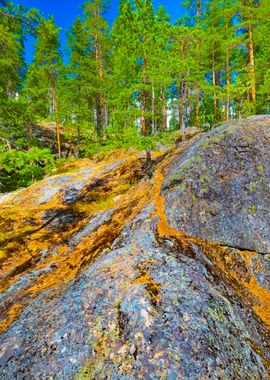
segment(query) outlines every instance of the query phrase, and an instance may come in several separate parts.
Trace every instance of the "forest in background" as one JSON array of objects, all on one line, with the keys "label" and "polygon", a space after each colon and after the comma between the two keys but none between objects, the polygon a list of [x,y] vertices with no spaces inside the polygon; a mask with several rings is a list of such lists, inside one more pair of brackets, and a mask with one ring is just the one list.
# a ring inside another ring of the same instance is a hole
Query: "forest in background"
[{"label": "forest in background", "polygon": [[[231,119],[256,114],[270,113],[270,0],[189,0],[185,2],[186,14],[172,24],[164,6],[155,9],[150,0],[120,0],[119,13],[111,27],[105,17],[110,3],[104,0],[86,1],[83,5],[83,14],[78,16],[67,32],[67,46],[60,46],[59,29],[52,16],[47,18],[35,9],[27,9],[4,0],[0,1],[0,192],[6,192],[29,184],[51,170],[57,161],[72,157],[91,157],[96,153],[124,147],[153,148],[158,141],[166,144],[174,132],[179,130],[184,134],[187,126],[208,130]],[[29,36],[35,37],[35,51],[32,63],[27,65],[25,59],[25,43]],[[69,59],[66,64],[63,59],[63,51],[67,51]]]}]

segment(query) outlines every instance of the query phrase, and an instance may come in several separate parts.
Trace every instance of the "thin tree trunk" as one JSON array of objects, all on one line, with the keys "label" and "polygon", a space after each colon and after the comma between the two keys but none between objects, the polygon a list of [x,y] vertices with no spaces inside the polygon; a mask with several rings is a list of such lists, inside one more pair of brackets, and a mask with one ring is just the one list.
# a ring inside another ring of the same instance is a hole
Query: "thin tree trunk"
[{"label": "thin tree trunk", "polygon": [[226,121],[228,121],[230,117],[230,75],[229,58],[229,49],[227,46],[226,51],[226,113],[225,118],[226,116]]},{"label": "thin tree trunk", "polygon": [[218,101],[216,92],[217,80],[217,74],[215,70],[216,62],[215,56],[215,52],[213,52],[212,59],[212,80],[213,86],[214,104],[214,117],[216,121],[217,119]]},{"label": "thin tree trunk", "polygon": [[200,111],[200,85],[198,82],[196,90],[196,116],[195,125],[198,129],[200,125],[200,119],[199,115]]},{"label": "thin tree trunk", "polygon": [[[99,114],[99,118],[97,118],[98,123],[97,124],[97,132],[99,139],[105,140],[106,138],[106,109],[105,111],[106,103],[106,99],[102,88],[99,89],[100,93],[98,94],[99,100],[98,99]],[[98,73],[99,83],[100,87],[102,87],[103,77],[102,54],[101,47],[99,37],[96,33],[94,40],[95,38],[96,60],[97,67]],[[97,19],[100,17],[100,13],[97,5],[95,8],[95,16]]]},{"label": "thin tree trunk", "polygon": [[100,99],[100,95],[97,95],[96,100],[96,131],[99,142],[101,139],[102,134],[101,123],[101,112]]},{"label": "thin tree trunk", "polygon": [[75,154],[76,159],[79,159],[80,157],[80,148],[81,136],[81,132],[80,123],[78,123],[77,126],[77,142]]},{"label": "thin tree trunk", "polygon": [[108,127],[108,106],[106,101],[105,100],[105,105],[104,110],[105,112],[104,116],[105,118],[104,122],[105,121],[104,139],[105,140],[107,140],[107,136],[106,132]]},{"label": "thin tree trunk", "polygon": [[182,99],[182,92],[181,88],[182,82],[179,86],[178,93],[178,113],[179,125],[179,129],[181,129],[182,125],[183,114]]},{"label": "thin tree trunk", "polygon": [[142,95],[142,108],[141,125],[141,132],[143,136],[147,136],[146,116],[146,108],[147,98],[147,94],[146,90],[143,90]]},{"label": "thin tree trunk", "polygon": [[253,40],[253,34],[252,25],[250,24],[248,28],[249,36],[249,66],[251,85],[251,96],[253,108],[255,111],[256,105],[256,88],[255,69],[254,49]]},{"label": "thin tree trunk", "polygon": [[187,117],[186,98],[186,85],[185,81],[184,76],[182,76],[181,87],[182,108],[182,121],[181,126],[182,138],[184,142],[186,138],[186,131]]},{"label": "thin tree trunk", "polygon": [[197,22],[199,22],[201,17],[202,5],[202,0],[197,0],[196,11]]},{"label": "thin tree trunk", "polygon": [[[230,88],[231,84],[230,83],[230,59],[229,46],[226,46],[226,103],[225,116],[225,120],[228,121],[230,117],[230,107],[231,103],[230,96],[231,98]],[[227,44],[229,40],[229,22],[227,18],[226,21],[226,34]]]},{"label": "thin tree trunk", "polygon": [[152,118],[152,135],[155,136],[156,134],[156,130],[155,113],[155,88],[153,82],[152,85],[152,99],[151,97],[152,102],[151,106]]},{"label": "thin tree trunk", "polygon": [[56,129],[57,145],[58,153],[58,157],[61,158],[61,142],[60,129],[59,122],[58,107],[57,96],[56,92],[56,88],[54,86],[53,91],[53,99],[54,105],[55,117]]},{"label": "thin tree trunk", "polygon": [[101,120],[101,137],[104,142],[106,139],[106,102],[105,95],[103,94],[101,94],[100,98],[100,102]]},{"label": "thin tree trunk", "polygon": [[[146,89],[145,88],[148,82],[148,79],[146,75],[147,65],[146,57],[144,55],[143,57],[143,70],[144,74],[143,81],[142,102],[142,107],[141,126],[141,133],[143,136],[147,136],[147,124],[146,117],[147,103],[148,93]],[[145,42],[145,38],[144,36],[144,40]]]},{"label": "thin tree trunk", "polygon": [[[185,83],[185,101],[186,105],[185,110],[186,108],[186,126],[187,128],[188,120],[192,119],[191,118],[190,116],[191,114],[191,106],[189,101],[187,100],[190,99],[191,90],[189,86],[186,85],[186,81]],[[188,75],[189,77],[189,74]]]},{"label": "thin tree trunk", "polygon": [[167,130],[167,110],[166,95],[166,91],[163,86],[164,85],[161,85],[161,89],[162,107],[162,130],[165,131]]},{"label": "thin tree trunk", "polygon": [[34,126],[30,125],[28,131],[29,129],[29,142],[31,143],[33,135],[33,127]]},{"label": "thin tree trunk", "polygon": [[[81,105],[82,95],[81,76],[78,76],[77,84],[78,84],[79,101],[78,103],[79,115],[75,118],[79,120],[75,120],[77,125],[77,142],[76,151],[75,153],[76,159],[79,159],[81,154],[81,130],[82,112],[82,107]],[[81,58],[80,60],[80,65],[81,63]]]}]

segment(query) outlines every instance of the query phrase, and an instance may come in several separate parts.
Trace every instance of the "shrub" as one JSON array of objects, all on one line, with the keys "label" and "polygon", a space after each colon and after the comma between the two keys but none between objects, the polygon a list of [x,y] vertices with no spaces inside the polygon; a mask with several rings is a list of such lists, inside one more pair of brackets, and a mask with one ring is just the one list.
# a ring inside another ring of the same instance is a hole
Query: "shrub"
[{"label": "shrub", "polygon": [[1,192],[6,192],[14,190],[20,187],[24,187],[29,185],[35,181],[40,179],[54,167],[54,157],[48,149],[42,149],[34,147],[27,151],[21,151],[14,149],[0,153],[0,176]]}]

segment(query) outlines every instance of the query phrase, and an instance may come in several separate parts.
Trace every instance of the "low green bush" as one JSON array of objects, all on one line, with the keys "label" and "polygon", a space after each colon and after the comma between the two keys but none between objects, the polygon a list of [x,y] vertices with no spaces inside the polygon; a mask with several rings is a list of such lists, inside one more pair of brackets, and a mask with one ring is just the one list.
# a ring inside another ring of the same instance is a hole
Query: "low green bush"
[{"label": "low green bush", "polygon": [[0,192],[7,192],[12,191],[20,187],[26,187],[35,181],[40,179],[54,167],[54,157],[48,149],[41,149],[37,147],[33,147],[28,151],[22,151],[14,149],[0,153]]}]

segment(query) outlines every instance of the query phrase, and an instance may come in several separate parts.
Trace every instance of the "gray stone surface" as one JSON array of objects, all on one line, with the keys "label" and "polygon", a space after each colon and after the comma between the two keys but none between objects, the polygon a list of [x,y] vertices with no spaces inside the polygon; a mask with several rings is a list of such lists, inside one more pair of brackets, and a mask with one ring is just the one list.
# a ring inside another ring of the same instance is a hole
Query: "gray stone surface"
[{"label": "gray stone surface", "polygon": [[191,146],[185,153],[175,157],[167,171],[166,179],[163,187],[166,198],[166,213],[170,224],[175,228],[188,234],[229,246],[266,253],[270,253],[270,241],[269,237],[270,225],[270,120],[268,116],[262,117],[258,116],[246,119],[234,124],[220,127],[206,134],[196,143]]},{"label": "gray stone surface", "polygon": [[173,244],[156,239],[156,219],[150,220],[152,209],[146,209],[125,229],[133,232],[127,237],[125,230],[109,254],[101,254],[97,261],[76,279],[68,284],[60,295],[54,295],[53,290],[42,294],[25,309],[20,317],[1,338],[1,379],[44,379],[67,380],[82,372],[92,379],[198,379],[268,379],[266,361],[270,359],[269,342],[253,314],[245,310],[226,282],[220,276],[217,282],[218,271],[208,267],[208,259],[195,243],[192,248],[193,258],[184,250],[172,249]]},{"label": "gray stone surface", "polygon": [[[75,173],[73,182],[63,181],[58,201],[67,201],[71,191],[70,203],[59,208],[42,211],[44,230],[34,230],[20,235],[19,244],[23,245],[25,257],[19,257],[16,265],[17,254],[0,262],[4,275],[0,277],[0,326],[3,332],[0,338],[0,380],[7,380],[69,380],[73,379],[152,380],[270,380],[270,256],[209,243],[193,236],[215,240],[227,245],[268,252],[270,231],[269,220],[269,117],[257,117],[238,124],[221,127],[204,136],[181,153],[179,149],[165,156],[163,162],[164,182],[159,183],[161,177],[157,174],[148,182],[144,179],[129,189],[130,194],[118,195],[118,204],[112,207],[103,200],[102,208],[92,215],[85,211],[78,216],[73,205],[78,199],[84,202],[94,202],[87,195],[88,186],[92,186],[97,192],[106,185],[122,179],[111,172],[119,167],[119,161],[105,166],[97,178],[77,178]],[[146,203],[139,208],[137,194],[140,185]],[[53,236],[55,240],[47,247],[40,243]],[[167,222],[163,220],[161,200],[165,202],[165,215]],[[160,184],[163,198],[158,197]],[[182,230],[194,236],[180,234]],[[117,216],[122,217],[119,228]],[[35,255],[31,257],[30,244]],[[6,323],[15,314],[11,324]],[[116,195],[112,188],[111,199]]]}]

